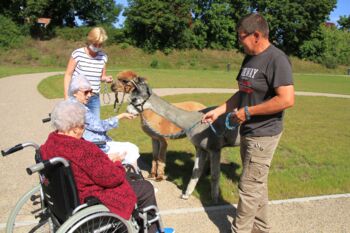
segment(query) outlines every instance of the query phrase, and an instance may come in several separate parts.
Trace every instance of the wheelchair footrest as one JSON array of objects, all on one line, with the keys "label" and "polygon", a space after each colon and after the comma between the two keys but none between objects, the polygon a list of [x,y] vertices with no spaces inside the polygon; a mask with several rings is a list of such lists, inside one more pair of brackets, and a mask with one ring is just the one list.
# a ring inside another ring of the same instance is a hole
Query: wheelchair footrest
[{"label": "wheelchair footrest", "polygon": [[162,232],[158,231],[157,233],[175,233],[175,230],[172,228],[163,228],[163,231]]}]

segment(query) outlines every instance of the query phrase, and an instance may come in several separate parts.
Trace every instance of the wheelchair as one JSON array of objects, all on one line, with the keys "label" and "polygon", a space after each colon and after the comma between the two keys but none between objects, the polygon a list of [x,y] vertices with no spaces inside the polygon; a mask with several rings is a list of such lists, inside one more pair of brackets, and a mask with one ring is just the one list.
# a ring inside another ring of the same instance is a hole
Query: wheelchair
[{"label": "wheelchair", "polygon": [[[14,208],[11,212],[7,222],[6,229],[6,233],[19,232],[55,232],[59,233],[88,232],[98,233],[107,232],[118,232],[133,233],[142,232],[147,233],[148,226],[154,223],[158,225],[158,232],[164,232],[163,226],[157,206],[150,206],[141,210],[136,208],[131,218],[127,220],[109,211],[97,198],[91,197],[87,198],[85,204],[80,204],[74,178],[68,161],[60,157],[56,157],[49,160],[41,160],[40,152],[40,148],[37,144],[30,142],[26,143],[20,144],[6,150],[1,151],[3,156],[9,155],[26,147],[30,146],[35,148],[35,164],[26,169],[29,176],[35,173],[39,174],[40,184],[34,187],[21,197]],[[136,218],[141,219],[137,221]]]}]

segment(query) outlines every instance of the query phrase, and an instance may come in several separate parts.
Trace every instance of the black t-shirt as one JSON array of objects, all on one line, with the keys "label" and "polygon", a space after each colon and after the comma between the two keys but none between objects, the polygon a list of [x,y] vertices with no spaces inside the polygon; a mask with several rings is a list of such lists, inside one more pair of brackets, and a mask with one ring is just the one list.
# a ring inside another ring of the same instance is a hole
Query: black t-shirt
[{"label": "black t-shirt", "polygon": [[[287,56],[279,49],[272,45],[270,45],[265,51],[255,56],[246,56],[243,62],[239,73],[237,77],[239,88],[239,108],[246,106],[254,106],[273,98],[276,94],[274,89],[281,86],[293,85],[292,71],[290,62]],[[282,122],[283,116],[283,111],[270,115],[253,115],[250,120],[243,123],[240,129],[241,136],[273,136],[282,132],[283,126]]]}]

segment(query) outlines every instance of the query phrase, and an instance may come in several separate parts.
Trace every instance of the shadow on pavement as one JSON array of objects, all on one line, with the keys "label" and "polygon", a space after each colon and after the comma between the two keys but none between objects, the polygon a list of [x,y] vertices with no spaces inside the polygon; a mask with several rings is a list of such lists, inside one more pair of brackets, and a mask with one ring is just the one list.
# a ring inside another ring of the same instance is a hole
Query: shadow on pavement
[{"label": "shadow on pavement", "polygon": [[[219,232],[226,232],[231,226],[231,222],[228,217],[232,219],[234,218],[236,210],[234,206],[228,207],[231,203],[225,201],[221,195],[221,189],[220,191],[219,204],[213,204],[211,198],[210,173],[209,159],[206,163],[203,173],[195,189],[198,193],[201,202],[209,219],[217,226]],[[168,151],[167,154],[166,168],[165,173],[167,176],[167,180],[175,184],[178,188],[184,192],[191,177],[194,161],[191,159],[195,156],[192,153],[175,151]],[[239,174],[236,173],[240,166],[235,163],[221,163],[221,174],[234,183],[238,185],[239,178]],[[149,170],[152,162],[152,153],[143,153],[141,157],[144,168]],[[225,205],[225,208],[220,209],[216,207]]]}]

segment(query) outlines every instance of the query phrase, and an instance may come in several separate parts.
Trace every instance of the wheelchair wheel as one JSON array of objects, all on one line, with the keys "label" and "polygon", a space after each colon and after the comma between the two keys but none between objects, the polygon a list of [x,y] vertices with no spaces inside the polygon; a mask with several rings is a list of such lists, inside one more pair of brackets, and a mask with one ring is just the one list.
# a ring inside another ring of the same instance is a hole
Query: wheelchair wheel
[{"label": "wheelchair wheel", "polygon": [[108,212],[101,212],[99,213],[95,213],[82,219],[75,224],[66,232],[69,233],[87,232],[100,233],[133,233],[132,227],[127,221],[115,214]]},{"label": "wheelchair wheel", "polygon": [[23,195],[19,200],[14,208],[11,212],[8,219],[6,226],[6,233],[32,232],[53,232],[53,228],[48,214],[43,206],[42,201],[41,187],[38,185]]}]

